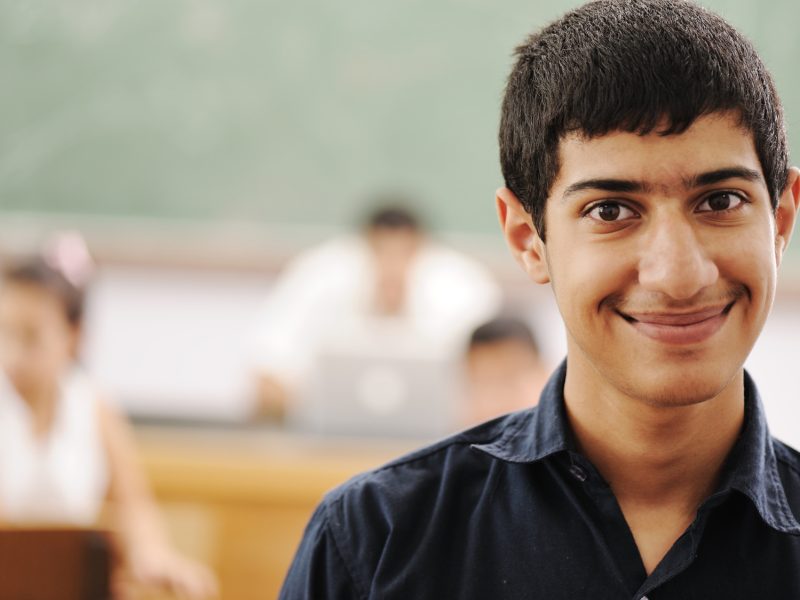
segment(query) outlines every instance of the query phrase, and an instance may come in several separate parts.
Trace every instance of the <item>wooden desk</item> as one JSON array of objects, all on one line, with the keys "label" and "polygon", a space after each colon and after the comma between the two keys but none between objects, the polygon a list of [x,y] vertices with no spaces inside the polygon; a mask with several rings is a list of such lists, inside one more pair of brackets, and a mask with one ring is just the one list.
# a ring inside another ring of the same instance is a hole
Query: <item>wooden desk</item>
[{"label": "wooden desk", "polygon": [[393,441],[319,438],[254,430],[197,430],[175,427],[138,426],[136,432],[143,463],[175,544],[183,551],[209,565],[218,574],[223,600],[275,599],[310,514],[326,492],[359,472],[375,467],[422,444],[418,441]]},{"label": "wooden desk", "polygon": [[110,593],[110,577],[112,561],[110,543],[106,534],[96,530],[44,527],[3,527],[0,531],[0,597],[4,600],[108,600]]}]

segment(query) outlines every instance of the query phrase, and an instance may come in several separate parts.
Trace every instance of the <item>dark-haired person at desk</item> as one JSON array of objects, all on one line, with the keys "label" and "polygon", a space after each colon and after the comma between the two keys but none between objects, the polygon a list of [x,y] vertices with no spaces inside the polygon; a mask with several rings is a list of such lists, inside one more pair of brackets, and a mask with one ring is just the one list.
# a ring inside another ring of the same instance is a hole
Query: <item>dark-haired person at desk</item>
[{"label": "dark-haired person at desk", "polygon": [[791,235],[800,199],[800,169],[789,168],[782,110],[772,79],[750,42],[719,16],[683,0],[597,0],[576,9],[529,37],[521,46],[506,89],[500,125],[500,156],[506,185],[496,192],[500,224],[511,252],[532,281],[551,286],[567,331],[567,359],[548,382],[536,407],[491,421],[358,477],[329,494],[313,516],[285,582],[281,599],[479,600],[586,599],[674,600],[722,598],[788,600],[800,597],[800,454],[770,436],[757,387],[742,367],[771,311],[777,272]]},{"label": "dark-haired person at desk", "polygon": [[520,318],[505,316],[493,319],[477,327],[470,336],[464,359],[466,390],[460,409],[462,427],[478,424],[500,415],[530,407],[535,405],[551,371],[546,364],[540,352],[539,346],[530,326]]}]

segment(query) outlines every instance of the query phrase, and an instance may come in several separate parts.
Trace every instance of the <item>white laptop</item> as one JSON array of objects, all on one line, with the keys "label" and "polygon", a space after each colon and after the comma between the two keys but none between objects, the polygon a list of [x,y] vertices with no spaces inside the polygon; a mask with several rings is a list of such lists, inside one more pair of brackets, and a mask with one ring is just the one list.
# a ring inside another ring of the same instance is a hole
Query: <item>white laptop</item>
[{"label": "white laptop", "polygon": [[456,410],[461,388],[461,373],[455,361],[445,352],[435,350],[423,340],[408,334],[372,328],[368,335],[351,335],[319,352],[301,400],[289,413],[289,423],[293,428],[325,434],[365,436],[434,438],[453,432],[456,428]]}]

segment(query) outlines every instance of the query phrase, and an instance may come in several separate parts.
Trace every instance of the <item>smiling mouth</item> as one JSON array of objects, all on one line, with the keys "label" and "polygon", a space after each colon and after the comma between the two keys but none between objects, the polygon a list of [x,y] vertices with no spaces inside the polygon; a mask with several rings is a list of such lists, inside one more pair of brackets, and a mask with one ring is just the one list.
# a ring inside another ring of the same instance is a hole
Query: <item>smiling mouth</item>
[{"label": "smiling mouth", "polygon": [[682,345],[700,343],[710,338],[721,328],[737,300],[734,300],[723,306],[712,307],[686,312],[665,312],[625,313],[616,309],[617,314],[636,329],[640,333],[651,339],[664,343]]}]

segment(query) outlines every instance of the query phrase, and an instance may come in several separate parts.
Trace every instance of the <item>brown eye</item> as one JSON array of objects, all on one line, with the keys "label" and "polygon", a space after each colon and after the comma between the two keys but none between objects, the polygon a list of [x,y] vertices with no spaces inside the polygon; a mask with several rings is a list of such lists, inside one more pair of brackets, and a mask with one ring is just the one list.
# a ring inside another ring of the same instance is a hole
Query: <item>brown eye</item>
[{"label": "brown eye", "polygon": [[735,208],[742,204],[744,201],[739,195],[731,192],[721,192],[708,197],[698,206],[698,212],[721,212]]},{"label": "brown eye", "polygon": [[604,202],[594,206],[587,215],[592,219],[605,222],[613,222],[633,217],[636,214],[629,208],[616,202]]},{"label": "brown eye", "polygon": [[602,220],[607,221],[612,221],[616,220],[619,216],[620,212],[619,206],[615,205],[603,205],[598,208],[598,215]]}]

